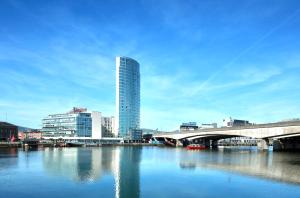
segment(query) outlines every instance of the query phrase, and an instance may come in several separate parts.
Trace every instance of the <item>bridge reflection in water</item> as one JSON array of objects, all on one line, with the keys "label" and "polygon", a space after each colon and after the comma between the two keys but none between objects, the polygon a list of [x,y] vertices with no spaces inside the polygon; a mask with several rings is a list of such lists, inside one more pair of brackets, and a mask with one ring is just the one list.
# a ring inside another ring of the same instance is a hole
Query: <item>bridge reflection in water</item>
[{"label": "bridge reflection in water", "polygon": [[[240,149],[220,150],[192,151],[181,148],[157,147],[118,147],[111,146],[96,148],[46,148],[42,150],[25,152],[21,150],[13,149],[0,150],[0,187],[1,197],[23,197],[27,195],[31,197],[58,197],[114,197],[118,198],[159,197],[199,197],[199,192],[210,197],[250,197],[300,197],[300,153],[276,152],[259,152],[255,150],[244,150]],[[11,185],[19,187],[11,189]],[[289,182],[298,185],[288,185]]]},{"label": "bridge reflection in water", "polygon": [[63,176],[77,182],[88,182],[100,180],[102,176],[109,175],[113,175],[115,182],[115,197],[120,198],[127,197],[136,198],[140,197],[140,174],[139,172],[142,149],[142,147],[119,147],[107,146],[109,147],[95,148],[46,148],[43,152],[43,162],[45,170],[52,175]]},{"label": "bridge reflection in water", "polygon": [[279,153],[270,151],[268,152],[258,152],[255,150],[225,149],[224,150],[214,151],[210,151],[202,152],[200,156],[198,152],[190,152],[182,153],[182,157],[180,161],[180,167],[182,168],[197,169],[195,168],[206,169],[211,169],[232,172],[238,173],[240,174],[253,176],[285,182],[291,183],[295,183],[300,184],[300,173],[299,169],[300,163],[300,153]]},{"label": "bridge reflection in water", "polygon": [[[126,197],[140,197],[140,164],[142,152],[142,147],[102,147],[101,149],[97,148],[70,148],[62,149],[58,148],[52,149],[46,149],[43,152],[43,162],[45,170],[52,175],[64,176],[74,181],[83,182],[88,182],[100,180],[103,175],[113,175],[115,182],[115,197],[119,198]],[[233,172],[241,174],[255,176],[285,182],[296,183],[300,184],[300,173],[299,169],[300,163],[300,153],[277,152],[260,152],[256,150],[226,149],[216,151],[212,150],[204,151],[188,151],[179,148],[177,149],[161,149],[160,152],[168,151],[168,158],[173,159],[177,159],[179,166],[186,169],[210,169]],[[173,150],[176,152],[171,152]]]}]

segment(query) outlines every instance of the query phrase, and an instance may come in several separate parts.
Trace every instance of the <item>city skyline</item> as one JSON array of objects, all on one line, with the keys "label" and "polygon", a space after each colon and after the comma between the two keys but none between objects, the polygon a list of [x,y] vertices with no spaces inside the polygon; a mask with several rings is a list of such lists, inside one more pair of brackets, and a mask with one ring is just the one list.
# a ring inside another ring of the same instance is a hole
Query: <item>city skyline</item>
[{"label": "city skyline", "polygon": [[226,117],[245,119],[255,123],[274,122],[286,119],[300,117],[299,85],[300,59],[299,39],[300,27],[300,2],[291,0],[273,2],[271,7],[268,1],[241,1],[233,0],[226,4],[215,1],[175,1],[171,4],[167,1],[136,1],[118,2],[117,7],[115,1],[100,2],[84,1],[69,2],[65,1],[54,2],[16,1],[5,0],[0,3],[0,88],[2,95],[0,99],[0,120],[9,122],[26,127],[41,128],[40,120],[49,114],[63,112],[75,106],[79,106],[102,112],[107,115],[115,115],[115,56],[127,56],[139,61],[141,65],[141,128],[150,128],[164,130],[175,130],[183,122],[195,121],[199,123],[221,122]]}]

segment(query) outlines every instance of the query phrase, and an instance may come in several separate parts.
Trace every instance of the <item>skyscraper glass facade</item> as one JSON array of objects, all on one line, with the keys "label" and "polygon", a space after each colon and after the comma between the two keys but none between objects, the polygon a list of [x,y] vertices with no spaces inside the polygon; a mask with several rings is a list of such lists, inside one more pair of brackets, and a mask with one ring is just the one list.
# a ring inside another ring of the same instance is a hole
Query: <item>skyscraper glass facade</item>
[{"label": "skyscraper glass facade", "polygon": [[130,131],[140,128],[140,76],[139,63],[135,60],[131,58],[125,57],[116,57],[116,125],[117,135],[120,137],[129,137]]}]

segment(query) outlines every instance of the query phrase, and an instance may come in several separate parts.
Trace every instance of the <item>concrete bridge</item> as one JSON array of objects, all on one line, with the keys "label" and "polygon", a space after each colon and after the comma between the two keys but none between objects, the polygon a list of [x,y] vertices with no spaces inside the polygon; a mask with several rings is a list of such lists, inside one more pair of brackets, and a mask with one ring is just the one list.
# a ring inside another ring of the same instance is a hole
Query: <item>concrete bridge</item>
[{"label": "concrete bridge", "polygon": [[202,129],[191,131],[185,131],[164,133],[160,133],[153,135],[153,138],[164,141],[172,142],[177,145],[182,145],[186,141],[190,142],[197,139],[204,140],[204,144],[208,144],[208,139],[213,146],[216,146],[218,140],[227,138],[236,137],[248,137],[252,138],[259,139],[258,144],[258,149],[268,149],[269,143],[272,139],[273,143],[274,150],[295,149],[300,149],[300,121],[290,121],[288,122],[282,122],[274,123],[262,124],[240,127],[230,127],[207,129]]}]

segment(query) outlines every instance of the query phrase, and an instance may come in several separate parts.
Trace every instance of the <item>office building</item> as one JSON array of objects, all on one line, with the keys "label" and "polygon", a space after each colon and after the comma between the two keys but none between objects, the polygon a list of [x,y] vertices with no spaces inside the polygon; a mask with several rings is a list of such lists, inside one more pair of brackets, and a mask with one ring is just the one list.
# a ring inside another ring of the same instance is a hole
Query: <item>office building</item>
[{"label": "office building", "polygon": [[[246,137],[232,137],[234,138],[230,138],[224,139],[219,141],[219,144],[224,145],[233,145],[231,146],[238,145],[256,145],[257,141],[257,140],[252,138]],[[249,122],[248,120],[244,120],[234,119],[230,117],[228,118],[223,119],[223,127],[243,127],[253,125],[255,124]]]},{"label": "office building", "polygon": [[198,127],[196,122],[189,122],[185,123],[182,123],[180,126],[180,130],[187,131],[192,130],[196,130],[200,127]]},{"label": "office building", "polygon": [[101,121],[102,129],[102,136],[105,137],[112,137],[114,136],[113,132],[114,128],[114,117],[112,116],[110,117],[102,117]]},{"label": "office building", "polygon": [[143,137],[143,131],[140,129],[133,129],[129,131],[129,139],[135,141],[142,141]]},{"label": "office building", "polygon": [[42,127],[43,136],[48,137],[91,137],[92,135],[92,122],[91,113],[87,113],[87,109],[81,108],[76,108],[74,107],[70,112],[59,114],[55,114],[49,115],[45,118],[42,121],[43,129]]},{"label": "office building", "polygon": [[140,129],[140,76],[139,63],[135,60],[131,58],[125,57],[116,57],[116,122],[115,135],[121,137],[125,139],[129,139],[131,130]]},{"label": "office building", "polygon": [[253,123],[251,123],[247,120],[242,120],[234,119],[230,117],[228,118],[223,119],[223,127],[237,127],[246,126],[253,125]]},{"label": "office building", "polygon": [[95,139],[100,139],[104,137],[114,137],[113,130],[114,132],[114,118],[113,116],[109,117],[102,116],[101,112],[93,111],[91,115],[92,117],[92,138]]},{"label": "office building", "polygon": [[38,130],[35,130],[31,129],[33,130],[21,131],[19,129],[18,135],[18,139],[22,140],[27,139],[35,139],[39,140],[42,139],[42,132]]}]

